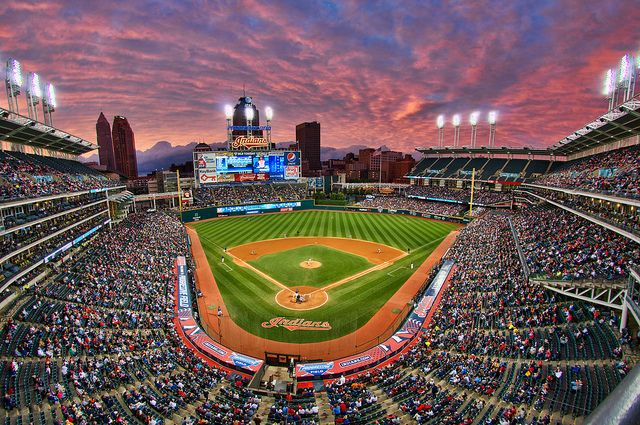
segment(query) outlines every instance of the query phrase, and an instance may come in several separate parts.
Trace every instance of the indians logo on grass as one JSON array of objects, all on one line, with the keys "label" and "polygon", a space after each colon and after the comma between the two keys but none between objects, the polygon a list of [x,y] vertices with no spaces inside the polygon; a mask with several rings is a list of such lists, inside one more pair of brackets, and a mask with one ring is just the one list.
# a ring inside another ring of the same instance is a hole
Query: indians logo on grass
[{"label": "indians logo on grass", "polygon": [[280,327],[290,330],[288,331],[305,330],[331,330],[332,328],[329,322],[312,321],[308,321],[304,319],[287,319],[282,317],[271,318],[268,322],[264,322],[261,324],[263,328],[273,328]]}]

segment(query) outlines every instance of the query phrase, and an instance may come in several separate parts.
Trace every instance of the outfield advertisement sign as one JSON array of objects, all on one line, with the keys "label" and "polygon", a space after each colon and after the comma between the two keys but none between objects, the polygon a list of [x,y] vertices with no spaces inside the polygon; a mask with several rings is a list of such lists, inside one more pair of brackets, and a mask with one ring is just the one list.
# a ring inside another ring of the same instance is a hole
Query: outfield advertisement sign
[{"label": "outfield advertisement sign", "polygon": [[425,321],[433,305],[453,267],[453,261],[448,260],[443,265],[425,293],[418,302],[416,307],[407,318],[399,330],[382,343],[364,352],[327,363],[301,363],[296,366],[296,375],[299,380],[326,379],[334,378],[343,374],[352,374],[376,365],[401,352],[415,337],[419,335],[422,328],[427,325]]},{"label": "outfield advertisement sign", "polygon": [[191,304],[191,296],[189,288],[187,266],[185,256],[178,256],[175,262],[176,281],[175,290],[175,304],[174,308],[177,315],[175,323],[180,329],[186,338],[202,353],[215,362],[223,366],[231,368],[247,373],[252,374],[259,371],[264,361],[234,352],[216,342],[207,334],[202,329],[194,319]]}]

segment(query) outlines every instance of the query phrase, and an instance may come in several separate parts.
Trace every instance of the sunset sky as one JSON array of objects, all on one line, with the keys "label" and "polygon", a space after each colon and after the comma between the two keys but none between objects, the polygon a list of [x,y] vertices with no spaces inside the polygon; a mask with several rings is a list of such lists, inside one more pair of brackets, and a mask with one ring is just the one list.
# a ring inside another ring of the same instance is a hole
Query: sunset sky
[{"label": "sunset sky", "polygon": [[[608,109],[600,92],[605,69],[617,66],[622,54],[640,52],[640,8],[637,0],[598,1],[584,0],[558,1],[314,1],[75,1],[5,1],[0,9],[0,59],[4,63],[9,56],[20,60],[24,71],[35,71],[57,86],[59,107],[54,116],[54,125],[95,143],[95,122],[99,114],[127,116],[135,132],[137,147],[141,151],[164,139],[178,146],[194,141],[216,142],[225,139],[224,104],[236,102],[244,85],[261,110],[268,105],[274,107],[273,138],[277,141],[294,140],[296,123],[317,120],[321,122],[323,146],[382,145],[409,152],[416,146],[431,146],[437,141],[436,118],[441,112],[447,116],[447,144],[452,142],[451,115],[463,113],[462,144],[469,143],[468,114],[474,110],[483,111],[478,139],[481,145],[489,138],[485,114],[492,109],[499,111],[496,144],[549,146]],[[1,94],[0,106],[7,107],[6,97]]]}]

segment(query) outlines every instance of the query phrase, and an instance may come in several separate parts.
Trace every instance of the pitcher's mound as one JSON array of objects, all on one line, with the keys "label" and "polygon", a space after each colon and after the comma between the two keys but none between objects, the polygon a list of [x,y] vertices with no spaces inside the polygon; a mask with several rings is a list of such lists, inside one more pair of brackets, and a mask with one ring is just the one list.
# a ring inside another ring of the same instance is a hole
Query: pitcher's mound
[{"label": "pitcher's mound", "polygon": [[[313,287],[300,286],[296,288],[284,289],[276,294],[276,302],[282,307],[293,310],[309,310],[317,308],[325,304],[328,300],[328,294],[323,290]],[[300,302],[295,302],[295,289],[298,289],[299,293],[303,297],[304,301]]]},{"label": "pitcher's mound", "polygon": [[312,260],[310,261],[307,260],[300,263],[299,262],[300,267],[308,269],[313,269],[318,268],[322,265],[320,262]]}]

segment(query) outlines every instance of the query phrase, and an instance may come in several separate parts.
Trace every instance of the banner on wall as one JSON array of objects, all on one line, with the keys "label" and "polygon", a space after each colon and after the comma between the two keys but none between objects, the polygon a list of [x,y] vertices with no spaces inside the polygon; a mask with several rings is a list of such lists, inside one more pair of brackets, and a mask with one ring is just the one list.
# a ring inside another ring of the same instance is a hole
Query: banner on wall
[{"label": "banner on wall", "polygon": [[425,321],[454,264],[453,260],[447,260],[432,281],[424,295],[420,299],[416,307],[407,318],[399,330],[382,343],[363,352],[329,362],[313,363],[301,363],[296,366],[296,375],[299,380],[310,380],[315,378],[328,379],[342,375],[352,374],[364,369],[374,366],[399,353],[419,334],[422,328],[426,325]]},{"label": "banner on wall", "polygon": [[178,325],[187,339],[203,353],[221,365],[239,370],[245,373],[256,373],[261,367],[264,361],[237,353],[217,343],[207,334],[202,329],[195,320],[193,316],[191,294],[189,288],[189,283],[185,256],[178,256],[175,263],[176,267],[175,310],[178,316]]}]

